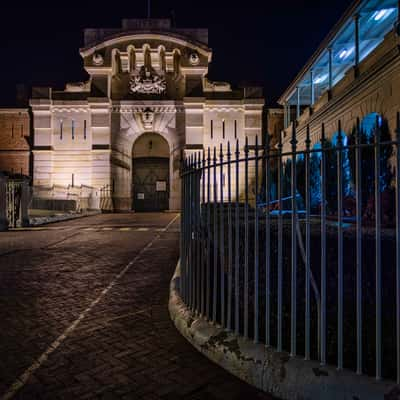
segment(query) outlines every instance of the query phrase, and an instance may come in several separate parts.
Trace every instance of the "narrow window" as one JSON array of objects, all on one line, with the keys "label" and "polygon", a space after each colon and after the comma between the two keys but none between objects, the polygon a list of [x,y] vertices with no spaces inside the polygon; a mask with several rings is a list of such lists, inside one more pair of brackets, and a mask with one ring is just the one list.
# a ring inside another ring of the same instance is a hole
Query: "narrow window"
[{"label": "narrow window", "polygon": [[87,122],[88,121],[84,120],[84,129],[83,136],[84,134],[84,139],[85,141],[87,136],[86,135],[87,126]]},{"label": "narrow window", "polygon": [[224,140],[225,138],[225,121],[223,118],[222,123],[222,136]]},{"label": "narrow window", "polygon": [[74,140],[75,136],[75,122],[76,121],[72,120],[71,127],[72,136],[72,140]]},{"label": "narrow window", "polygon": [[235,120],[234,123],[234,136],[236,140],[237,138],[237,120]]},{"label": "narrow window", "polygon": [[63,120],[60,120],[60,140],[64,139],[63,138]]},{"label": "narrow window", "polygon": [[21,124],[21,137],[25,136],[24,135],[23,124]]},{"label": "narrow window", "polygon": [[213,139],[213,120],[211,120],[210,133],[211,131],[211,139]]},{"label": "narrow window", "polygon": [[12,124],[11,133],[12,139],[14,136],[14,124]]}]

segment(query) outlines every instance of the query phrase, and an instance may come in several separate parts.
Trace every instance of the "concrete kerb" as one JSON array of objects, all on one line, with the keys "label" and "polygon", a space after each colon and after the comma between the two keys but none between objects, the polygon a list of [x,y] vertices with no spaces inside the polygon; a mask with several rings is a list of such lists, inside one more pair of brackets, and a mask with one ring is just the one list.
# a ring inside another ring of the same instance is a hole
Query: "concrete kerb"
[{"label": "concrete kerb", "polygon": [[179,332],[200,352],[219,365],[239,378],[260,389],[282,399],[295,400],[381,400],[400,400],[400,387],[391,382],[377,380],[364,376],[360,376],[348,370],[339,371],[335,368],[330,366],[321,367],[319,363],[314,361],[307,361],[298,357],[290,357],[288,353],[279,353],[261,344],[256,344],[209,322],[204,318],[200,317],[187,308],[179,295],[180,281],[180,266],[178,262],[170,287],[169,311],[171,318]]},{"label": "concrete kerb", "polygon": [[59,222],[70,220],[87,217],[101,214],[102,212],[99,210],[93,210],[95,211],[90,211],[81,213],[71,214],[62,214],[51,216],[38,217],[34,217],[30,218],[29,225],[34,227]]}]

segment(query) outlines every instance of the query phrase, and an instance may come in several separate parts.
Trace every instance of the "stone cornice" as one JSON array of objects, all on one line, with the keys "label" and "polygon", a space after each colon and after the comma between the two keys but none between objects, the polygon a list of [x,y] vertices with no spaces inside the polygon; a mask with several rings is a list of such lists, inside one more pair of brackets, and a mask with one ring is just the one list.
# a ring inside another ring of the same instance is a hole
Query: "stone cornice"
[{"label": "stone cornice", "polygon": [[30,150],[28,149],[17,149],[13,148],[15,149],[0,149],[0,153],[5,154],[5,153],[10,154],[18,153],[19,154],[24,153],[26,155],[30,154]]},{"label": "stone cornice", "polygon": [[134,31],[130,32],[120,32],[108,38],[101,42],[85,48],[80,48],[80,53],[82,57],[86,57],[103,48],[115,45],[122,42],[134,40],[160,40],[175,43],[180,46],[192,48],[201,54],[208,57],[209,63],[211,60],[211,49],[201,43],[175,33],[169,32],[139,31]]},{"label": "stone cornice", "polygon": [[183,105],[176,105],[170,104],[172,105],[165,104],[165,105],[157,103],[152,104],[138,105],[139,104],[133,105],[124,104],[118,105],[111,105],[112,112],[117,113],[143,113],[147,109],[151,109],[155,113],[182,113],[186,110]]},{"label": "stone cornice", "polygon": [[208,66],[204,66],[194,67],[190,66],[192,67],[181,67],[180,69],[183,75],[188,76],[199,76],[197,75],[203,76],[207,74],[208,70]]},{"label": "stone cornice", "polygon": [[62,107],[55,106],[51,107],[51,112],[54,113],[60,113],[64,112],[69,113],[89,113],[90,111],[91,110],[87,107],[75,107],[77,106],[66,107],[64,106]]},{"label": "stone cornice", "polygon": [[27,108],[0,108],[0,114],[9,114],[24,113],[28,114],[29,113],[29,109]]},{"label": "stone cornice", "polygon": [[108,75],[112,73],[112,67],[108,67],[90,66],[86,66],[84,67],[90,76],[91,75],[95,76],[98,75]]},{"label": "stone cornice", "polygon": [[206,105],[204,109],[205,112],[224,112],[222,113],[231,112],[244,112],[245,110],[243,106],[243,104],[233,105],[224,105],[220,104],[222,105],[214,105],[212,106]]}]

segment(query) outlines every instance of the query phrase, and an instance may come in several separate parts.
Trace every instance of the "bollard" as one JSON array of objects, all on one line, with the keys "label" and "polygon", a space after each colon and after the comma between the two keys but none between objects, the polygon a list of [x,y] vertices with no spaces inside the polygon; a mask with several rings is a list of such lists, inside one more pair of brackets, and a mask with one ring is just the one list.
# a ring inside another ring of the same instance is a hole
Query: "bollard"
[{"label": "bollard", "polygon": [[4,231],[8,229],[7,211],[6,206],[7,206],[6,197],[6,192],[7,178],[4,174],[0,173],[0,231]]}]

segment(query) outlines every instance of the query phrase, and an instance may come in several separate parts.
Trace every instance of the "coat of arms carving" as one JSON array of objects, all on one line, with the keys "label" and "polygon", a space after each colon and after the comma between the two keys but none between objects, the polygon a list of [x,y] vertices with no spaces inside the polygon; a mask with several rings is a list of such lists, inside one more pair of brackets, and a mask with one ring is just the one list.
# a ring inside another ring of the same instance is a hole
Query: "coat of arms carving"
[{"label": "coat of arms carving", "polygon": [[152,68],[150,69],[142,66],[138,74],[132,75],[130,81],[130,93],[149,94],[162,94],[166,89],[166,82],[165,77],[157,74],[155,72]]}]

